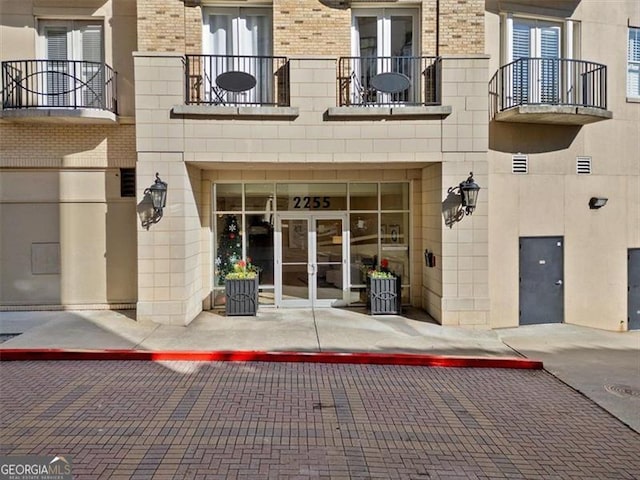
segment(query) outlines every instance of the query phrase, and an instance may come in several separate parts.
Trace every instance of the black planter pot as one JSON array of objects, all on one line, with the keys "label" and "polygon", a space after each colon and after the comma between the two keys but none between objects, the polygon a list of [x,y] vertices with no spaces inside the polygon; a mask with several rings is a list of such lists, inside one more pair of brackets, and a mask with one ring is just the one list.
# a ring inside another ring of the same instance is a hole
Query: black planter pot
[{"label": "black planter pot", "polygon": [[258,305],[258,289],[259,281],[258,276],[252,279],[225,279],[225,293],[226,297],[225,308],[225,312],[227,316],[256,316]]},{"label": "black planter pot", "polygon": [[368,289],[367,302],[369,309],[371,315],[388,314],[397,314],[401,313],[401,280],[399,276],[394,278],[373,278],[369,277],[367,283]]}]

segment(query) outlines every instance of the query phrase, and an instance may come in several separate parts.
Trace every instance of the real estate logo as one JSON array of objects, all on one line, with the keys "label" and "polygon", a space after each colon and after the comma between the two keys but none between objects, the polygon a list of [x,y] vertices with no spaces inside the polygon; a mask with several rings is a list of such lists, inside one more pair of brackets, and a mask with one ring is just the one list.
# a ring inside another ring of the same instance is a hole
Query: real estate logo
[{"label": "real estate logo", "polygon": [[73,478],[71,457],[67,456],[0,456],[0,480],[70,480]]}]

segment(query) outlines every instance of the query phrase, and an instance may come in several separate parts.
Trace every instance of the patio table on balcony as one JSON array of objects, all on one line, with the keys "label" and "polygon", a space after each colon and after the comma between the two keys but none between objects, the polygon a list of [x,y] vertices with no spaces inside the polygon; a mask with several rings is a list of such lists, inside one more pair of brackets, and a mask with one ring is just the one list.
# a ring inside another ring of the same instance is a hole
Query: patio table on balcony
[{"label": "patio table on balcony", "polygon": [[376,75],[370,81],[371,86],[376,90],[384,93],[393,94],[402,92],[406,90],[410,87],[411,82],[409,77],[401,73],[395,72],[384,72]]}]

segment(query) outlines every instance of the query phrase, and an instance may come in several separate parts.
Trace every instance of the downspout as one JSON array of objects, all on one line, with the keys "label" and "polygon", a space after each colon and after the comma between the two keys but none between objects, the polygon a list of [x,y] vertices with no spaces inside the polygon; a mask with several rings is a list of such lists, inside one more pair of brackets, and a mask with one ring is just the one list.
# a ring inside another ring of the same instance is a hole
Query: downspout
[{"label": "downspout", "polygon": [[436,37],[436,47],[435,53],[436,57],[439,57],[439,53],[440,47],[439,43],[440,37],[440,0],[436,0],[436,29],[435,33]]}]

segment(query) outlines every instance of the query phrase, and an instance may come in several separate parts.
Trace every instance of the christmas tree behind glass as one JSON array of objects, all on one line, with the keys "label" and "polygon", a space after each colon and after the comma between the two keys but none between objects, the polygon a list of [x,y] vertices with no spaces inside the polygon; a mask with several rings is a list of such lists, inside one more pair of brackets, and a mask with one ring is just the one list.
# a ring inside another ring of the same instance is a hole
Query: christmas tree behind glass
[{"label": "christmas tree behind glass", "polygon": [[242,237],[240,233],[240,229],[236,215],[223,215],[224,226],[219,235],[216,262],[215,260],[218,273],[218,284],[223,286],[226,274],[234,270],[234,264],[242,258]]}]

